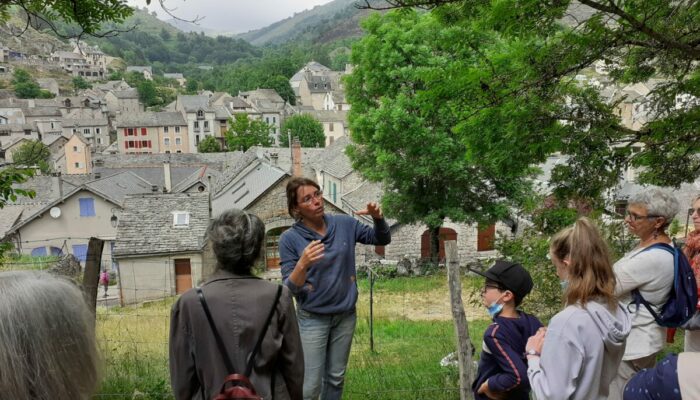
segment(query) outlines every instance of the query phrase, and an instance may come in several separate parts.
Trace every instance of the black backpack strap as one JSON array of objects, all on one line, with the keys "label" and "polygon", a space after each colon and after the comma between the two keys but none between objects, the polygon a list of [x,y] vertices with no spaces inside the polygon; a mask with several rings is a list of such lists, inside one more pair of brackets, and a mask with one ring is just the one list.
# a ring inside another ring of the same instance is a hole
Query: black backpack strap
[{"label": "black backpack strap", "polygon": [[234,369],[233,365],[229,357],[224,343],[217,329],[212,317],[202,290],[199,286],[196,290],[200,301],[208,321],[211,328],[220,352],[223,356],[225,364],[229,374],[233,374],[236,373]]},{"label": "black backpack strap", "polygon": [[260,348],[262,342],[266,333],[276,308],[278,302],[282,292],[282,286],[278,284],[276,295],[269,312],[265,323],[262,331],[253,350],[250,355],[246,367],[245,376],[250,376],[251,374],[255,357]]}]

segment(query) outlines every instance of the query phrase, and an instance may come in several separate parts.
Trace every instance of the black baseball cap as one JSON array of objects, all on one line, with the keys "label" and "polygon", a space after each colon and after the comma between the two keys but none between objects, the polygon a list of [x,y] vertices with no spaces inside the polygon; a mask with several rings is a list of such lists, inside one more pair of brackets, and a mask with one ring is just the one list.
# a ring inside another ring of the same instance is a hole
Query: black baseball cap
[{"label": "black baseball cap", "polygon": [[504,288],[512,292],[517,298],[517,304],[521,301],[529,294],[533,287],[533,282],[529,273],[521,264],[504,260],[497,260],[493,266],[484,272],[469,268],[469,270],[499,284]]}]

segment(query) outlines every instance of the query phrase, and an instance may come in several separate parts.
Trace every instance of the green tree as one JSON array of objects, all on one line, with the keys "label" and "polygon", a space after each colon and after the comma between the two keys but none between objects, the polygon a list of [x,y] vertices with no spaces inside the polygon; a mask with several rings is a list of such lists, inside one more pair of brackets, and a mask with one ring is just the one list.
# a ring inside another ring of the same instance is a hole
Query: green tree
[{"label": "green tree", "polygon": [[148,107],[158,105],[158,95],[157,88],[154,82],[150,80],[143,79],[136,84],[136,88],[138,92],[139,98],[144,105]]},{"label": "green tree", "polygon": [[51,168],[49,162],[51,154],[49,148],[45,144],[38,140],[32,140],[20,146],[13,154],[13,162],[14,164],[28,167],[38,165],[42,172],[47,173],[51,172]]},{"label": "green tree", "polygon": [[270,134],[272,126],[260,120],[251,120],[247,114],[235,114],[233,118],[229,119],[229,128],[225,135],[227,146],[230,151],[240,150],[245,151],[255,145],[270,146],[272,142]]},{"label": "green tree", "polygon": [[22,69],[16,69],[13,73],[13,77],[12,82],[15,91],[15,95],[19,98],[39,98],[41,94],[41,89],[38,84],[31,76],[28,72]]},{"label": "green tree", "polygon": [[296,105],[296,97],[292,88],[290,84],[289,79],[281,75],[275,75],[267,79],[261,86],[261,87],[273,89],[285,100],[292,105]]},{"label": "green tree", "polygon": [[291,116],[285,120],[281,127],[280,146],[285,147],[289,147],[289,139],[287,133],[291,131],[292,138],[298,137],[303,147],[325,147],[325,136],[322,124],[312,116],[308,114],[300,114]]},{"label": "green tree", "polygon": [[215,137],[211,136],[207,136],[201,141],[197,147],[198,148],[198,152],[203,153],[207,153],[222,152],[221,146],[219,141]]},{"label": "green tree", "polygon": [[[3,0],[0,4],[0,19],[9,20],[12,7],[18,7],[23,10],[27,23],[39,28],[47,27],[58,33],[57,22],[65,22],[73,25],[78,29],[72,29],[70,33],[60,32],[61,36],[80,37],[86,34],[93,36],[105,36],[112,32],[102,30],[102,25],[106,22],[121,22],[133,13],[133,9],[125,2],[121,0],[63,0],[50,1],[38,0]],[[151,0],[146,0],[146,4],[150,4]]]},{"label": "green tree", "polygon": [[[543,158],[546,153],[536,144],[512,142],[520,127],[516,122],[526,122],[528,109],[510,110],[509,115],[491,115],[463,126],[464,117],[478,111],[476,107],[451,102],[446,96],[452,93],[451,85],[457,80],[478,82],[482,67],[472,59],[457,58],[466,54],[457,47],[467,33],[460,29],[445,29],[434,15],[406,11],[372,15],[362,24],[367,34],[353,47],[352,58],[355,69],[346,80],[346,92],[352,106],[349,116],[352,137],[356,145],[351,147],[349,153],[354,165],[370,180],[383,182],[385,190],[382,202],[387,214],[404,223],[423,222],[431,230],[431,255],[435,259],[438,253],[439,229],[445,219],[468,222],[490,222],[507,216],[510,209],[525,201],[532,171],[529,166],[533,159]],[[484,143],[492,153],[481,152],[483,137],[495,136],[496,130],[505,137],[493,143]],[[510,155],[510,149],[523,145],[530,154]],[[457,75],[455,69],[463,66],[466,61],[472,63],[472,69],[463,72],[465,76]],[[467,95],[475,96],[482,90],[478,84],[461,88],[472,92]]]},{"label": "green tree", "polygon": [[87,81],[82,77],[78,76],[72,79],[72,83],[74,87],[75,90],[84,89],[89,89],[93,86]]},{"label": "green tree", "polygon": [[[581,0],[582,7],[572,1],[514,0],[487,2],[472,0],[391,0],[388,7],[425,7],[440,20],[445,32],[462,29],[465,35],[460,44],[469,48],[470,52],[458,52],[453,55],[462,62],[462,67],[453,71],[453,90],[445,92],[443,98],[469,110],[478,109],[480,115],[496,113],[509,107],[515,113],[529,101],[536,100],[539,107],[528,107],[533,117],[547,125],[559,125],[559,135],[543,135],[535,124],[524,125],[518,135],[507,139],[520,143],[544,142],[568,157],[568,163],[557,167],[552,174],[556,194],[562,197],[597,198],[605,189],[617,184],[623,169],[630,165],[641,167],[640,182],[677,186],[683,182],[695,180],[700,169],[700,138],[697,134],[700,118],[700,9],[695,2],[672,2],[661,0],[622,0],[613,2],[600,0]],[[617,106],[624,98],[604,99],[593,84],[573,79],[576,75],[590,72],[596,63],[608,69],[608,76],[617,87],[657,79],[642,105],[648,110],[648,121],[633,130],[621,123]],[[475,57],[484,68],[477,78],[467,73]],[[463,90],[475,82],[483,88],[483,95],[474,97],[474,91]],[[520,145],[512,154],[528,151],[528,145]],[[468,117],[459,125],[469,125],[474,118]]]}]

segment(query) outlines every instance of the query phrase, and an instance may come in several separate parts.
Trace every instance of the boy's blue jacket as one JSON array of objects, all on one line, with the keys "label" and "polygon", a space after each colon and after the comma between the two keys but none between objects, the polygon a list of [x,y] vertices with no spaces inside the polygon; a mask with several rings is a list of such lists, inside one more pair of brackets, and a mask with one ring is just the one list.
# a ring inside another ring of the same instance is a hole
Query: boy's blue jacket
[{"label": "boy's blue jacket", "polygon": [[524,354],[527,340],[536,333],[539,328],[543,326],[537,318],[519,310],[519,318],[509,318],[496,316],[484,333],[481,356],[478,368],[477,377],[472,386],[474,394],[476,400],[488,400],[485,395],[476,394],[479,388],[487,379],[490,391],[503,392],[508,392],[507,398],[517,400],[528,400],[530,389],[529,381],[527,375],[527,360]]},{"label": "boy's blue jacket", "polygon": [[[324,215],[326,226],[326,234],[322,237],[299,221],[281,235],[279,245],[280,259],[283,281],[297,298],[298,306],[305,311],[320,314],[334,314],[349,311],[354,309],[358,294],[356,282],[355,244],[388,245],[391,240],[389,228],[384,219],[374,220],[375,227],[370,227],[349,216],[341,215]],[[310,266],[308,270],[305,284],[301,287],[295,285],[288,279],[305,248],[313,240],[320,240],[324,245],[324,257]]]}]

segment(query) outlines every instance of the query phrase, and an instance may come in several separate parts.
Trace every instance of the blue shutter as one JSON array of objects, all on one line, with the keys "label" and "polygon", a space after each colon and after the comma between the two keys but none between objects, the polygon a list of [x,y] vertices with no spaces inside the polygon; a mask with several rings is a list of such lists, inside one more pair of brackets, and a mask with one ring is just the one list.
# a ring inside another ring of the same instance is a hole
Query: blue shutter
[{"label": "blue shutter", "polygon": [[86,217],[95,216],[94,199],[92,198],[81,198],[79,199],[80,211],[80,216],[82,217]]},{"label": "blue shutter", "polygon": [[36,257],[43,256],[47,256],[46,247],[36,247],[38,248],[34,248],[31,252],[31,256]]},{"label": "blue shutter", "polygon": [[73,255],[81,262],[85,262],[86,260],[87,250],[88,246],[86,245],[73,245],[72,247],[73,251]]}]

